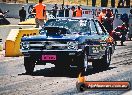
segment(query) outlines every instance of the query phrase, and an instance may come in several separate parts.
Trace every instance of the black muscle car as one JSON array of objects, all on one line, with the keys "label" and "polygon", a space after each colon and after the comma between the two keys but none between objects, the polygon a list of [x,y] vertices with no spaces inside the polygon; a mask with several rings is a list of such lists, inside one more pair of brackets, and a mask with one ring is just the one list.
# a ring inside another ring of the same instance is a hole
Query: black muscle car
[{"label": "black muscle car", "polygon": [[21,40],[21,50],[24,56],[24,63],[25,69],[27,73],[32,73],[34,69],[35,65],[45,65],[46,63],[50,63],[54,64],[56,68],[61,69],[66,69],[70,67],[75,67],[80,70],[86,70],[89,61],[91,61],[94,69],[100,69],[105,68],[105,69],[109,67],[111,60],[111,55],[112,55],[114,51],[114,47],[113,40],[106,31],[104,27],[98,22],[99,21],[94,19],[80,18],[57,18],[55,19],[51,19],[46,22],[44,26],[40,31],[40,35],[27,37],[23,37]]}]

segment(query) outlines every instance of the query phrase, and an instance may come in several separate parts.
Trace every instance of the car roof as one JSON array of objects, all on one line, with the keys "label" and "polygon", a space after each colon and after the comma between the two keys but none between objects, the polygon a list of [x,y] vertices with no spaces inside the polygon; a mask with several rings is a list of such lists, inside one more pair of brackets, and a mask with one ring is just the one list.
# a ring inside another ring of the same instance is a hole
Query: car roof
[{"label": "car roof", "polygon": [[[74,20],[75,19],[75,20],[95,20],[93,18],[87,18],[87,17],[57,17],[57,18],[52,18],[52,19],[73,19]],[[96,19],[95,19],[96,20]]]}]

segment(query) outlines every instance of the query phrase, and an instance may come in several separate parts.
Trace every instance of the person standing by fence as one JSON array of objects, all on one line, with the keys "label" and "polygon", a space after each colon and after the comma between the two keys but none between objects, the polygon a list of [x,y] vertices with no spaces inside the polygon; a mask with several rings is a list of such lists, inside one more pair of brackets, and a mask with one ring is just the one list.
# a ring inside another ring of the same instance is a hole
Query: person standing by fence
[{"label": "person standing by fence", "polygon": [[76,17],[82,17],[82,9],[79,5],[78,8],[76,10]]},{"label": "person standing by fence", "polygon": [[111,0],[111,7],[115,7],[115,0]]},{"label": "person standing by fence", "polygon": [[96,5],[96,0],[92,0],[92,7],[95,7]]},{"label": "person standing by fence", "polygon": [[103,22],[103,18],[104,18],[106,14],[106,10],[107,9],[103,8],[101,13],[99,15],[98,20],[101,24]]},{"label": "person standing by fence", "polygon": [[109,34],[111,34],[111,33],[113,29],[113,23],[114,17],[112,12],[111,9],[107,9],[105,17],[103,19],[103,23],[102,23]]},{"label": "person standing by fence", "polygon": [[44,20],[46,20],[46,5],[42,4],[43,0],[39,0],[39,3],[35,5],[34,9],[33,9],[36,13],[35,21],[36,23],[36,28],[39,28],[40,25],[42,27],[44,24]]},{"label": "person standing by fence", "polygon": [[125,3],[126,1],[126,7],[129,8],[130,8],[130,0],[124,0]]},{"label": "person standing by fence", "polygon": [[76,11],[74,6],[71,7],[72,13],[72,17],[76,17]]},{"label": "person standing by fence", "polygon": [[62,4],[60,9],[59,12],[59,17],[64,17],[64,13],[65,7],[64,9],[64,4]]},{"label": "person standing by fence", "polygon": [[107,7],[108,3],[108,0],[101,0],[101,7]]},{"label": "person standing by fence", "polygon": [[56,19],[56,16],[58,8],[56,3],[52,10],[53,11],[53,15]]},{"label": "person standing by fence", "polygon": [[21,8],[19,11],[20,22],[25,21],[26,17],[26,9],[25,11],[24,6],[22,6],[22,10]]},{"label": "person standing by fence", "polygon": [[68,5],[66,5],[65,13],[65,17],[69,17],[69,12],[70,8],[69,10]]},{"label": "person standing by fence", "polygon": [[118,0],[118,5],[119,9],[120,7],[124,7],[124,0]]}]

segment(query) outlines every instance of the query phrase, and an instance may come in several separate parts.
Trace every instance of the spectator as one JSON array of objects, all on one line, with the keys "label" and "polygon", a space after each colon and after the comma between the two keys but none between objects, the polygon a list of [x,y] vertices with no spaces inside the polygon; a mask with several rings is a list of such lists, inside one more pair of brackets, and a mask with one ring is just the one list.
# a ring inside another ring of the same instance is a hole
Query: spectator
[{"label": "spectator", "polygon": [[114,17],[110,9],[107,9],[107,11],[105,17],[103,19],[103,23],[102,23],[106,29],[109,34],[111,34],[111,33],[113,29],[113,23]]},{"label": "spectator", "polygon": [[108,3],[108,0],[101,0],[101,7],[107,7]]},{"label": "spectator", "polygon": [[39,0],[39,3],[35,5],[34,9],[31,11],[35,11],[36,13],[35,21],[36,23],[36,28],[39,28],[40,25],[42,27],[44,24],[44,20],[46,20],[46,5],[42,4],[43,0]]},{"label": "spectator", "polygon": [[74,6],[71,7],[72,13],[72,17],[76,17],[76,11]]},{"label": "spectator", "polygon": [[103,18],[104,18],[106,14],[106,10],[107,9],[103,8],[101,13],[99,15],[98,19],[101,24],[103,22]]},{"label": "spectator", "polygon": [[59,13],[59,17],[64,17],[64,13],[62,8],[60,8]]},{"label": "spectator", "polygon": [[96,0],[92,0],[92,7],[95,7],[96,5]]},{"label": "spectator", "polygon": [[111,7],[115,7],[115,0],[111,0]]},{"label": "spectator", "polygon": [[22,6],[22,10],[21,8],[19,11],[20,22],[25,21],[26,17],[26,9],[25,11],[24,6]]},{"label": "spectator", "polygon": [[59,17],[64,17],[64,5],[63,3],[59,11]]},{"label": "spectator", "polygon": [[79,5],[78,8],[76,10],[76,17],[82,17],[82,9]]},{"label": "spectator", "polygon": [[126,1],[126,7],[130,8],[130,0],[124,0],[125,3]]},{"label": "spectator", "polygon": [[[118,7],[124,7],[124,0],[118,0]],[[122,5],[121,6],[121,4],[122,4]]]},{"label": "spectator", "polygon": [[69,17],[69,12],[70,8],[69,10],[68,5],[66,5],[65,13],[65,17]]},{"label": "spectator", "polygon": [[129,18],[128,14],[125,13],[121,15],[121,19],[126,25],[128,29],[129,26]]},{"label": "spectator", "polygon": [[55,6],[53,8],[53,15],[56,19],[56,16],[58,8],[56,3]]}]

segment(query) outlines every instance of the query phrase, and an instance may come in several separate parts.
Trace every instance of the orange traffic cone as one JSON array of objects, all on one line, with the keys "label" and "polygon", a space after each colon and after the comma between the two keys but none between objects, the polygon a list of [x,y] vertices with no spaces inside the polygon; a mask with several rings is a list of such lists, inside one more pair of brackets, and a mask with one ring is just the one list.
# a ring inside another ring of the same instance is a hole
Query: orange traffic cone
[{"label": "orange traffic cone", "polygon": [[79,92],[85,91],[86,89],[85,80],[85,76],[82,76],[82,73],[79,73],[78,78],[78,80],[76,84],[76,87]]}]

